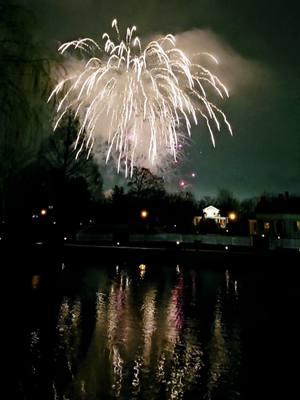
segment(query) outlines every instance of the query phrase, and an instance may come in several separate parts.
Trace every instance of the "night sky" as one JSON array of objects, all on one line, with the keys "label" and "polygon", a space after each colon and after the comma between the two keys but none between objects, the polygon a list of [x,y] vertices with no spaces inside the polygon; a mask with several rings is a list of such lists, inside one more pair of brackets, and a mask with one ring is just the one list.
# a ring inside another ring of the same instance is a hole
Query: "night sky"
[{"label": "night sky", "polygon": [[[112,19],[117,16],[120,28],[130,25],[137,25],[139,36],[150,36],[156,33],[176,33],[183,42],[193,37],[193,45],[217,55],[221,63],[219,75],[229,88],[232,97],[222,105],[231,123],[235,134],[232,138],[225,129],[216,135],[216,148],[213,148],[207,130],[203,127],[193,129],[190,147],[185,149],[185,158],[176,169],[172,169],[165,177],[170,189],[176,190],[181,177],[190,185],[187,189],[193,191],[196,196],[213,195],[221,188],[229,189],[241,198],[258,195],[263,192],[276,193],[288,191],[295,194],[300,193],[300,137],[299,133],[300,119],[300,55],[299,51],[300,37],[299,18],[300,6],[296,0],[277,1],[265,0],[154,0],[150,1],[128,0],[110,0],[18,0],[35,11],[42,40],[46,46],[54,49],[63,41],[88,36],[99,39],[103,32],[109,30]],[[109,169],[102,169],[106,189],[121,181],[121,177],[116,179]],[[196,172],[196,178],[191,177],[192,172]]]}]

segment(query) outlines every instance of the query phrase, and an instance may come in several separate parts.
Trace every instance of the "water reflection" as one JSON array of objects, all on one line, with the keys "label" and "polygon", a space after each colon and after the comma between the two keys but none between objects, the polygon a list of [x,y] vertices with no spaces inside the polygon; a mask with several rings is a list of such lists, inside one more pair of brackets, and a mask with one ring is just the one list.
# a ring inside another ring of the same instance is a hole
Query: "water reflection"
[{"label": "water reflection", "polygon": [[[196,394],[202,398],[221,398],[220,393],[230,393],[230,399],[234,399],[238,391],[234,389],[238,382],[240,358],[240,334],[239,319],[234,314],[237,310],[239,286],[237,279],[232,277],[229,269],[224,273],[209,273],[176,265],[172,268],[140,265],[121,266],[93,269],[86,268],[71,293],[64,293],[57,308],[56,326],[50,355],[56,367],[54,371],[51,391],[53,399],[97,399],[101,398],[148,399],[181,399]],[[31,331],[30,339],[31,363],[34,375],[39,376],[40,360],[49,355],[40,345],[43,326],[38,327]]]},{"label": "water reflection", "polygon": [[29,347],[30,351],[31,365],[31,372],[33,376],[37,376],[39,373],[39,367],[41,355],[40,352],[40,331],[41,330],[37,329],[30,332]]},{"label": "water reflection", "polygon": [[31,280],[32,287],[33,289],[37,289],[39,287],[40,281],[40,276],[38,275],[33,275],[32,278],[32,282]]},{"label": "water reflection", "polygon": [[156,300],[157,290],[151,288],[145,295],[144,301],[141,309],[142,313],[142,332],[144,341],[143,352],[143,360],[146,366],[150,361],[151,348],[152,342],[152,337],[156,329]]},{"label": "water reflection", "polygon": [[166,317],[167,325],[164,330],[166,339],[166,344],[158,364],[158,370],[157,377],[161,383],[166,383],[166,391],[170,399],[181,399],[186,391],[190,389],[190,385],[196,385],[197,380],[200,376],[200,371],[203,364],[200,338],[200,331],[195,332],[192,321],[188,317],[188,313],[185,314],[184,302],[187,296],[184,292],[184,276],[180,273],[179,268],[175,268],[178,274],[175,286],[172,291]]},{"label": "water reflection", "polygon": [[215,308],[213,325],[211,338],[209,344],[209,361],[210,365],[209,374],[208,385],[207,385],[209,393],[210,393],[218,386],[218,382],[222,375],[224,371],[226,371],[225,367],[227,360],[227,353],[225,336],[224,331],[225,326],[222,323],[222,305],[220,293],[217,297]]},{"label": "water reflection", "polygon": [[61,304],[58,315],[57,330],[57,342],[58,352],[65,357],[65,365],[72,379],[74,379],[74,372],[76,368],[76,361],[78,358],[78,354],[80,342],[80,322],[81,308],[80,299],[73,300],[66,297],[64,297]]},{"label": "water reflection", "polygon": [[140,278],[143,279],[146,273],[146,265],[144,264],[140,264],[139,267],[140,274]]},{"label": "water reflection", "polygon": [[183,276],[179,274],[176,284],[171,293],[170,299],[167,310],[166,321],[166,337],[168,344],[167,348],[170,353],[173,353],[177,342],[178,342],[180,333],[183,326],[184,315],[183,310]]}]

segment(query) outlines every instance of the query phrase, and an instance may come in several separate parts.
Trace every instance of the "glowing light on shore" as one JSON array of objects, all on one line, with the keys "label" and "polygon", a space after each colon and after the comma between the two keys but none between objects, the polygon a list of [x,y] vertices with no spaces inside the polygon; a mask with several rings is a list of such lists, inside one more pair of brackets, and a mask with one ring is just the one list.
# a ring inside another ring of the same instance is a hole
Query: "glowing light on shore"
[{"label": "glowing light on shore", "polygon": [[127,28],[125,38],[121,40],[116,18],[111,23],[116,32],[116,39],[112,39],[107,32],[102,35],[103,44],[99,44],[90,38],[76,40],[62,44],[59,48],[59,53],[64,54],[71,50],[75,50],[80,53],[81,59],[69,59],[65,66],[66,74],[58,83],[48,99],[58,98],[56,113],[55,130],[64,117],[70,113],[80,122],[76,143],[77,155],[86,147],[89,156],[96,138],[105,150],[105,160],[116,159],[118,173],[122,168],[126,176],[133,171],[133,166],[147,161],[152,165],[158,165],[163,161],[171,157],[176,161],[177,153],[181,149],[180,138],[191,134],[192,123],[196,125],[202,120],[209,131],[213,145],[215,145],[214,130],[220,131],[222,123],[232,133],[231,127],[223,111],[212,102],[208,95],[210,88],[219,98],[229,97],[228,90],[219,78],[202,65],[197,62],[201,57],[209,62],[219,63],[214,56],[205,52],[197,54],[195,60],[176,47],[175,37],[169,34],[157,40],[152,40],[144,46],[136,33],[136,27]]},{"label": "glowing light on shore", "polygon": [[229,220],[234,221],[237,219],[237,214],[234,212],[230,212],[228,216]]},{"label": "glowing light on shore", "polygon": [[142,219],[146,219],[147,218],[149,213],[148,212],[147,210],[142,210],[140,214],[140,215]]}]

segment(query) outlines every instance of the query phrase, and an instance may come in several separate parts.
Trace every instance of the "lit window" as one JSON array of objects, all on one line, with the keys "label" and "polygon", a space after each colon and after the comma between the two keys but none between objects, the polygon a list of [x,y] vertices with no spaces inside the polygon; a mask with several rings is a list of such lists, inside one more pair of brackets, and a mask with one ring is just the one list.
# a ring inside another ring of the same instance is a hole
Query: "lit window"
[{"label": "lit window", "polygon": [[266,231],[270,229],[270,223],[269,222],[265,222],[264,225],[264,230]]},{"label": "lit window", "polygon": [[300,231],[300,220],[298,221],[296,221],[296,226],[298,231]]}]

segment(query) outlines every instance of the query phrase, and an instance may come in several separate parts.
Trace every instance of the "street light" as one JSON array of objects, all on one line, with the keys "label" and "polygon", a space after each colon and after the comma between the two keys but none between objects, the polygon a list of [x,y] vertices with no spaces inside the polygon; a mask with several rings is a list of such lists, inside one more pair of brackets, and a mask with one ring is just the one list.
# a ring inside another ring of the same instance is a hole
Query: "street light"
[{"label": "street light", "polygon": [[230,212],[228,216],[229,220],[231,221],[235,221],[237,218],[237,214],[234,212]]},{"label": "street light", "polygon": [[147,218],[149,213],[148,212],[147,210],[142,210],[140,214],[140,215],[142,219],[146,219]]},{"label": "street light", "polygon": [[43,208],[44,209],[41,209],[40,213],[43,217],[44,216],[47,214],[47,209]]}]

